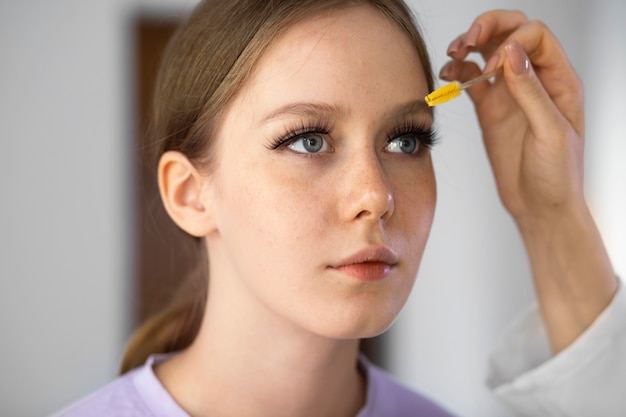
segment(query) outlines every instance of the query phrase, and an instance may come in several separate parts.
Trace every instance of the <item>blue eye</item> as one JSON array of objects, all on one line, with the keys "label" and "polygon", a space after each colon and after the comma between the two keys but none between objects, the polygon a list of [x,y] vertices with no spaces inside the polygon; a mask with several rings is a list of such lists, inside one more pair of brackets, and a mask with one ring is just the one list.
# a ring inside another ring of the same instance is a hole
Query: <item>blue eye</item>
[{"label": "blue eye", "polygon": [[326,141],[319,135],[313,134],[301,137],[292,141],[287,147],[292,150],[299,153],[318,153],[323,151],[327,151],[331,148]]},{"label": "blue eye", "polygon": [[406,135],[390,140],[387,144],[385,148],[388,152],[395,153],[413,154],[419,151],[420,145],[419,139],[414,136]]}]

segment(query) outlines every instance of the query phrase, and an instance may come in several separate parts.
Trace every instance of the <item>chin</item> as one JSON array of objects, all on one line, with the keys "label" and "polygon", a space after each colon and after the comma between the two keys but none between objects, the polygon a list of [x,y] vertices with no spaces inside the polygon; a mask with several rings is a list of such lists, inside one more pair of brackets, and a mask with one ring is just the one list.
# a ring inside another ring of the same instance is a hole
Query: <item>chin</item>
[{"label": "chin", "polygon": [[369,308],[350,308],[345,306],[333,314],[326,310],[324,314],[320,314],[312,325],[314,326],[313,332],[332,339],[343,340],[348,340],[368,338],[377,336],[383,333],[392,325],[399,313],[404,303],[398,306],[390,306],[370,305]]},{"label": "chin", "polygon": [[372,338],[380,335],[386,331],[390,327],[394,320],[390,320],[383,323],[378,321],[368,323],[364,325],[352,326],[348,327],[344,326],[341,328],[328,329],[325,335],[329,338],[340,340],[352,340]]}]

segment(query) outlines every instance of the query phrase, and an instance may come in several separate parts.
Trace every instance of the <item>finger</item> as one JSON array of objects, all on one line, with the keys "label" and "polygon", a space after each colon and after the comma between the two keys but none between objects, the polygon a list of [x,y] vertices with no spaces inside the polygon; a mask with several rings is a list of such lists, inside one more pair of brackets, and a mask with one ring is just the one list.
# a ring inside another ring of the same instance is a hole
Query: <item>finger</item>
[{"label": "finger", "polygon": [[[452,60],[445,64],[442,68],[439,75],[441,79],[448,81],[458,81],[462,83],[468,81],[481,75],[481,69],[476,63],[468,61],[462,61]],[[490,83],[486,82],[477,83],[477,84],[466,90],[472,100],[476,102],[479,101],[490,87]]]},{"label": "finger", "polygon": [[515,41],[519,43],[530,57],[535,67],[545,67],[558,66],[560,70],[564,65],[569,66],[566,54],[559,42],[549,29],[540,21],[535,20],[526,22],[505,38],[492,53],[499,53],[502,64],[505,54],[501,53],[505,46]]},{"label": "finger", "polygon": [[[506,58],[505,46],[515,42],[519,43],[531,59],[537,76],[544,85],[547,92],[568,121],[573,125],[579,136],[583,136],[584,125],[582,84],[578,76],[569,62],[561,45],[549,29],[542,23],[538,21],[528,21],[521,12],[493,11],[481,15],[474,21],[474,25],[480,25],[480,31],[476,37],[477,29],[471,30],[459,37],[460,41],[457,51],[451,55],[455,57],[465,57],[470,50],[480,52],[487,61],[483,72],[487,72],[503,65]],[[467,48],[467,43],[473,43],[473,39],[466,40],[472,33],[477,45],[471,48]]]},{"label": "finger", "polygon": [[510,35],[498,49],[494,52],[493,57],[497,57],[497,64],[490,60],[484,70],[489,70],[489,65],[502,66],[509,56],[508,48],[515,43],[521,47],[532,63],[534,72],[550,97],[566,118],[574,127],[580,136],[583,136],[584,123],[582,97],[582,83],[568,59],[561,45],[548,28],[542,23],[538,21],[531,21],[526,23]]},{"label": "finger", "polygon": [[448,55],[454,59],[462,60],[466,58],[469,53],[477,51],[482,53],[484,59],[488,60],[491,55],[505,38],[522,25],[528,21],[527,17],[522,13],[518,11],[508,11],[498,10],[484,13],[476,18],[468,31],[455,39],[450,45],[448,49]]},{"label": "finger", "polygon": [[537,77],[530,60],[522,46],[515,41],[505,46],[504,77],[505,81],[511,95],[518,104],[525,115],[533,131],[537,137],[553,137],[555,131],[562,131],[568,124],[544,88],[541,82]]},{"label": "finger", "polygon": [[461,83],[469,80],[476,76],[476,74],[480,75],[480,69],[476,63],[469,61],[463,61],[453,60],[448,62],[441,68],[439,76],[442,79],[446,81],[460,81]]},{"label": "finger", "polygon": [[477,38],[474,46],[472,50],[480,53],[485,61],[488,61],[496,50],[501,46],[503,41],[528,22],[527,16],[523,13],[519,11],[514,11],[497,10],[484,13],[476,18],[473,25],[480,25],[481,29],[480,34]]}]

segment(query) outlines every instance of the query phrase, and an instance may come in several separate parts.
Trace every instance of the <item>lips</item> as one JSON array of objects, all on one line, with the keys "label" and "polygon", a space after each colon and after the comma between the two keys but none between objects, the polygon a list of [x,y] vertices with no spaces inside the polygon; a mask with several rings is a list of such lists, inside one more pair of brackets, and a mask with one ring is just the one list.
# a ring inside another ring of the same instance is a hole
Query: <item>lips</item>
[{"label": "lips", "polygon": [[398,256],[392,251],[385,247],[376,247],[374,248],[368,248],[346,258],[337,264],[330,267],[331,268],[360,280],[369,281],[374,281],[382,279],[389,275],[398,262]]}]

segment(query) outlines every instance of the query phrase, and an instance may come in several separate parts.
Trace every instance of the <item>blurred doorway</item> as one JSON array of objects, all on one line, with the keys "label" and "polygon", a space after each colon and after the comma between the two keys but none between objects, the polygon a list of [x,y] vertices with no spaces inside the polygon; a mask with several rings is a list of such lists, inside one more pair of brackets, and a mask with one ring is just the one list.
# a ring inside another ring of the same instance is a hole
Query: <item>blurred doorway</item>
[{"label": "blurred doorway", "polygon": [[137,254],[135,291],[133,306],[134,322],[135,326],[165,307],[187,273],[189,262],[185,262],[189,257],[182,245],[185,235],[170,219],[166,213],[159,198],[156,177],[156,164],[150,157],[152,152],[148,145],[147,135],[149,124],[153,91],[157,72],[163,52],[168,41],[182,20],[174,17],[167,18],[146,16],[137,16],[134,25],[135,53],[136,60],[135,69],[135,112],[136,116],[135,131],[137,154],[136,174],[137,182],[136,218]]}]

